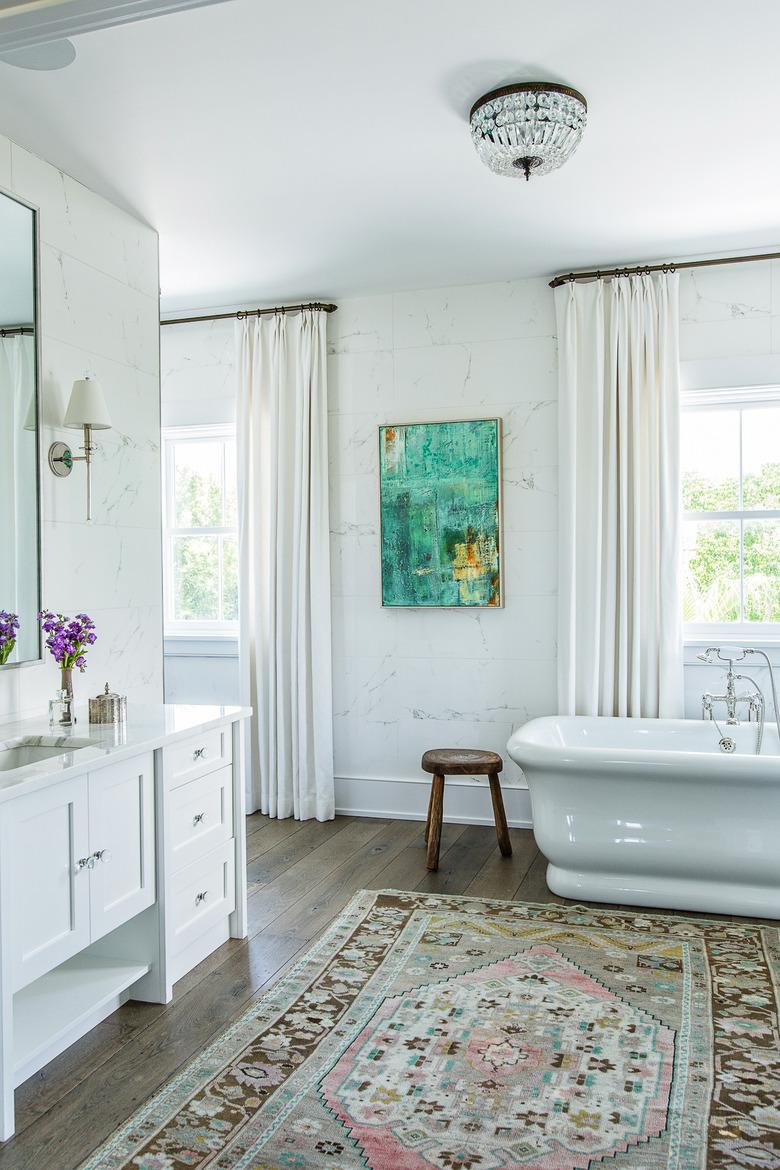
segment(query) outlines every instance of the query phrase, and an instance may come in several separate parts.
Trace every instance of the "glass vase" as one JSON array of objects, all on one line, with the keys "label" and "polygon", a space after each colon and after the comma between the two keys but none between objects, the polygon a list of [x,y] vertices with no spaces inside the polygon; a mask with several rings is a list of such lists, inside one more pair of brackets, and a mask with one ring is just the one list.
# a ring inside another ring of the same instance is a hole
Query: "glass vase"
[{"label": "glass vase", "polygon": [[73,667],[61,667],[61,690],[66,692],[72,707],[74,701],[73,684]]}]

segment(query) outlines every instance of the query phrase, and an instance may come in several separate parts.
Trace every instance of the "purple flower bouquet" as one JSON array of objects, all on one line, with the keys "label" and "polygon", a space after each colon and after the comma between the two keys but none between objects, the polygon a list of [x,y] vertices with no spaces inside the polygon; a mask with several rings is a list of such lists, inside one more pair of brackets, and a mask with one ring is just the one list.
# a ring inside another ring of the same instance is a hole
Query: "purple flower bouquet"
[{"label": "purple flower bouquet", "polygon": [[17,614],[0,610],[0,666],[6,664],[15,647],[17,632],[19,628],[19,619]]},{"label": "purple flower bouquet", "polygon": [[50,611],[43,611],[37,615],[42,629],[47,635],[45,643],[47,647],[62,671],[62,689],[67,691],[72,701],[73,694],[72,681],[72,670],[75,666],[82,673],[86,667],[86,652],[96,641],[95,624],[88,615],[81,613],[71,619],[61,613],[55,614]]},{"label": "purple flower bouquet", "polygon": [[72,620],[66,616],[48,611],[43,611],[37,615],[43,630],[48,636],[45,643],[58,665],[65,670],[77,667],[82,673],[86,667],[86,652],[97,640],[94,622],[85,614],[78,614]]}]

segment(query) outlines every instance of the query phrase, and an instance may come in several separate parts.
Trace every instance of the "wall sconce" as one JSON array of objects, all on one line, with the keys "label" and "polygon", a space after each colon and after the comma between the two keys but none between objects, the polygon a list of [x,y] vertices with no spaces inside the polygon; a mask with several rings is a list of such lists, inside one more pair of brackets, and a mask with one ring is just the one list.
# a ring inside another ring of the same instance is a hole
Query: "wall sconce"
[{"label": "wall sconce", "polygon": [[82,447],[84,455],[74,456],[70,447],[59,440],[51,444],[48,454],[49,467],[55,476],[63,478],[69,476],[75,462],[84,461],[86,465],[87,510],[86,519],[91,521],[91,458],[94,449],[92,443],[92,431],[110,429],[111,421],[101,386],[95,379],[87,377],[74,382],[63,425],[68,429],[83,430],[84,441]]}]

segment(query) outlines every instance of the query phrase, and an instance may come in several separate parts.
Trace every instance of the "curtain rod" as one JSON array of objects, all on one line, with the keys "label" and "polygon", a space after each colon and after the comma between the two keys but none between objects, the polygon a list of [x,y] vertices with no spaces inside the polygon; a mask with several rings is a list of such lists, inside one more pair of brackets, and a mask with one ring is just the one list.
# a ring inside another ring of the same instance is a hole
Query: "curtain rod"
[{"label": "curtain rod", "polygon": [[24,335],[34,335],[34,326],[20,325],[16,326],[0,327],[0,337],[8,337]]},{"label": "curtain rod", "polygon": [[331,303],[312,302],[310,303],[245,310],[215,314],[209,314],[178,318],[161,320],[160,325],[170,325],[232,319],[242,320],[248,317],[272,315],[282,315],[307,310],[317,310],[329,313],[335,312],[339,306]]},{"label": "curtain rod", "polygon": [[625,266],[589,271],[572,272],[555,276],[549,283],[549,287],[555,288],[567,283],[583,280],[632,275],[644,275],[654,272],[672,272],[679,269],[691,269],[719,265],[780,259],[780,252],[773,252],[759,254],[687,261],[672,261],[660,264]]}]

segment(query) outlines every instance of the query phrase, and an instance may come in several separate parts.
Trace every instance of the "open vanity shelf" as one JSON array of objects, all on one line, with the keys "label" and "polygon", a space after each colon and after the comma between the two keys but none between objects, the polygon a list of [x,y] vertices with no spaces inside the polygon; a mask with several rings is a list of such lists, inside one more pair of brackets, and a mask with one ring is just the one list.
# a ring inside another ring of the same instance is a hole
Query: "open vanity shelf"
[{"label": "open vanity shelf", "polygon": [[[245,810],[241,722],[249,712],[239,708],[161,707],[131,714],[127,729],[89,727],[92,746],[3,773],[0,788],[0,1083],[2,1111],[0,1138],[7,1139],[14,1131],[13,1090],[128,999],[164,1003],[171,999],[173,983],[229,938],[246,936]],[[0,742],[44,730],[28,723],[0,727]]]},{"label": "open vanity shelf", "polygon": [[130,989],[150,971],[150,964],[79,954],[14,994],[13,1003],[13,1057],[15,1086],[22,1083],[87,1031],[109,1015],[129,998]]}]

